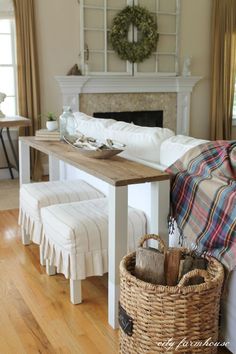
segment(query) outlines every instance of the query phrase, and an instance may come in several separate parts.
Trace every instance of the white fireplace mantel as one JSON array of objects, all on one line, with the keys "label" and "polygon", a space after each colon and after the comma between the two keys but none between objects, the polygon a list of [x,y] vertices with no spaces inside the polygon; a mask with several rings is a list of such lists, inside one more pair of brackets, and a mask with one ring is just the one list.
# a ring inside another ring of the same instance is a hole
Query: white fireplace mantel
[{"label": "white fireplace mantel", "polygon": [[190,119],[190,109],[191,93],[194,87],[201,77],[195,76],[178,76],[174,77],[168,76],[151,76],[147,75],[133,76],[109,75],[102,75],[100,76],[57,76],[55,77],[60,87],[63,97],[63,105],[70,105],[74,111],[79,110],[79,95],[82,93],[149,93],[153,92],[166,93],[174,92],[177,93],[177,120],[176,133],[187,135],[189,134]]}]

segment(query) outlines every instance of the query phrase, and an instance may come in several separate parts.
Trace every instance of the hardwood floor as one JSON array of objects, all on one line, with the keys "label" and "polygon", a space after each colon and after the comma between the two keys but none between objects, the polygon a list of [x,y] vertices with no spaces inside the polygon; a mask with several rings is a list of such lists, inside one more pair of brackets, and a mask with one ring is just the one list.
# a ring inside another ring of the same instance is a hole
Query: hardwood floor
[{"label": "hardwood floor", "polygon": [[39,263],[38,247],[36,245],[22,246],[20,238],[20,230],[17,224],[18,210],[0,211],[0,297],[1,301],[0,308],[0,354],[47,353],[82,353],[89,354],[98,353],[109,354],[118,352],[118,331],[114,331],[107,323],[107,277],[93,277],[83,281],[83,304],[75,306],[69,302],[69,283],[61,274],[49,278],[45,273],[45,269]]},{"label": "hardwood floor", "polygon": [[[26,247],[21,244],[20,230],[17,224],[18,210],[8,210],[0,212],[0,286],[0,354],[49,353],[78,354],[109,354],[118,353],[118,332],[111,329],[107,322],[107,277],[92,277],[82,282],[84,303],[76,306],[72,305],[69,300],[69,283],[61,274],[49,278],[45,273],[45,269],[39,263],[38,247],[34,244]],[[218,353],[230,353],[223,350]]]}]

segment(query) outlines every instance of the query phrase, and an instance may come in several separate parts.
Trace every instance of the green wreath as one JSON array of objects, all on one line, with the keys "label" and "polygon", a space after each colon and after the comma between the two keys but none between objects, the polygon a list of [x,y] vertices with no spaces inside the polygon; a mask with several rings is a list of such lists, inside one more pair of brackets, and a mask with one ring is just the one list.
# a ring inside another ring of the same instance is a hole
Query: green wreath
[{"label": "green wreath", "polygon": [[[146,9],[140,6],[127,6],[120,12],[118,14],[113,20],[112,26],[110,34],[110,39],[112,47],[121,59],[130,61],[132,63],[137,62],[135,63],[141,62],[145,59],[149,57],[153,51],[155,51],[157,42],[159,36],[157,30],[157,25],[154,20],[150,12]],[[128,34],[129,28],[132,23],[141,33],[141,38],[136,42],[128,42]]]}]

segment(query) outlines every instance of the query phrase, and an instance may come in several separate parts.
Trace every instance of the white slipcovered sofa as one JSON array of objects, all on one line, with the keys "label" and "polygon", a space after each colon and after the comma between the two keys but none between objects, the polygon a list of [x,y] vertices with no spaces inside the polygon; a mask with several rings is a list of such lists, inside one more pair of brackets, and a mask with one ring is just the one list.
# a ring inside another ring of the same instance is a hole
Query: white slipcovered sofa
[{"label": "white slipcovered sofa", "polygon": [[87,136],[90,136],[102,140],[109,138],[120,142],[126,145],[125,151],[118,156],[120,156],[135,160],[141,161],[146,164],[160,167],[162,170],[171,164],[193,147],[206,142],[206,140],[198,139],[181,135],[177,135],[171,130],[166,128],[152,127],[143,127],[128,123],[111,119],[94,118],[81,112],[74,112],[77,126],[77,130]]},{"label": "white slipcovered sofa", "polygon": [[[112,119],[102,119],[94,118],[80,112],[75,112],[75,116],[77,124],[77,130],[87,136],[91,136],[102,140],[108,138],[118,141],[126,145],[125,151],[119,155],[134,161],[162,170],[164,170],[178,159],[183,156],[185,152],[198,145],[206,142],[206,140],[196,139],[191,137],[180,135],[176,135],[173,131],[163,128],[140,127],[135,125],[123,122],[118,122]],[[224,301],[223,325],[222,333],[224,341],[229,342],[228,349],[235,353],[236,351],[236,339],[233,335],[236,324],[236,271],[234,270],[231,275],[229,282],[229,293],[228,300]],[[147,218],[147,222],[149,221],[150,211],[149,199],[151,191],[148,183],[145,184],[129,186],[129,205],[142,210],[146,213]],[[100,189],[106,195],[108,191],[106,183],[77,170],[71,166],[65,165],[63,177],[67,179],[82,178],[86,178],[86,181]]]}]

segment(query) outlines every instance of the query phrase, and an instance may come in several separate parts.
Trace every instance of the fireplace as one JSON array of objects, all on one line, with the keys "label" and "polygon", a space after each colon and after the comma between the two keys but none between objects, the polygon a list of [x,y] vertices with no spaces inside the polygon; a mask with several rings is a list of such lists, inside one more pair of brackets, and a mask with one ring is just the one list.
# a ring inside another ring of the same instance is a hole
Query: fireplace
[{"label": "fireplace", "polygon": [[[157,93],[147,92],[145,93],[81,93],[79,96],[79,103],[80,111],[92,116],[97,112],[101,113],[101,117],[103,113],[101,112],[117,112],[118,117],[120,112],[123,112],[162,111],[162,125],[155,121],[154,126],[160,126],[176,131],[177,100],[177,96],[176,93]],[[132,121],[137,125],[145,125],[150,126],[148,122],[146,124],[142,122],[142,116],[139,123]]]},{"label": "fireplace", "polygon": [[63,96],[63,105],[69,105],[75,111],[80,111],[92,116],[94,112],[113,112],[126,111],[159,110],[163,110],[163,127],[172,129],[178,134],[189,135],[190,121],[190,111],[191,93],[194,87],[201,77],[187,76],[171,76],[139,75],[135,76],[111,75],[96,75],[92,76],[56,76],[58,82]]},{"label": "fireplace", "polygon": [[127,123],[132,123],[136,125],[150,127],[163,127],[163,111],[161,110],[156,110],[148,111],[144,110],[146,111],[135,111],[113,112],[95,112],[94,111],[93,116],[97,118],[101,118],[114,119],[118,121],[123,121]]}]

